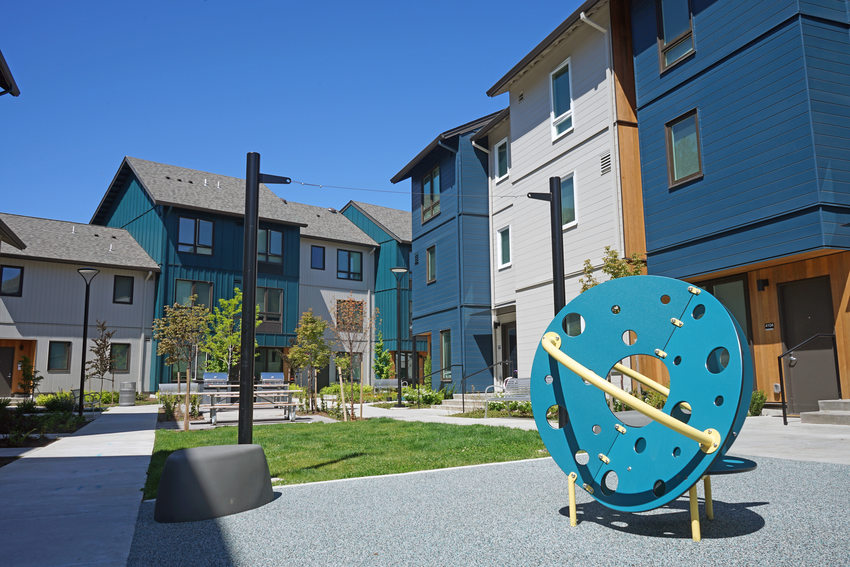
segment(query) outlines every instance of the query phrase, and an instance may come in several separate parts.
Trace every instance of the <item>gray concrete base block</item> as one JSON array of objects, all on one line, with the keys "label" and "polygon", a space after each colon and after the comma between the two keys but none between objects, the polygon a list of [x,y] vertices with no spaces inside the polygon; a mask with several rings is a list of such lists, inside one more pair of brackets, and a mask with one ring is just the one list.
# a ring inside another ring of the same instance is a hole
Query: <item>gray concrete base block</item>
[{"label": "gray concrete base block", "polygon": [[159,522],[167,523],[206,520],[258,508],[272,501],[274,497],[268,466],[263,449],[260,445],[228,445],[191,448],[176,451],[167,458],[161,477],[156,501],[154,519]]}]

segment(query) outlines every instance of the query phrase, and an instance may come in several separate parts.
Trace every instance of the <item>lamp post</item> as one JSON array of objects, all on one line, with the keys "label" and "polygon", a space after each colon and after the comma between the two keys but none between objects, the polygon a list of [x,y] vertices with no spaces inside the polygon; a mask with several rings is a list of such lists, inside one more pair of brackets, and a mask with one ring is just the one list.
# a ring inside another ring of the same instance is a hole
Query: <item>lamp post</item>
[{"label": "lamp post", "polygon": [[408,273],[408,269],[404,267],[394,267],[390,269],[396,277],[397,285],[397,300],[396,304],[397,310],[397,332],[396,336],[397,340],[396,359],[396,370],[398,385],[398,399],[396,407],[404,407],[402,400],[402,388],[400,372],[401,368],[402,338],[401,337],[402,332],[401,299],[401,282],[404,275]]},{"label": "lamp post", "polygon": [[79,404],[78,415],[83,416],[84,398],[85,374],[85,367],[87,347],[87,337],[90,293],[90,283],[99,272],[98,268],[82,267],[77,270],[85,282],[85,293],[84,310],[81,359]]}]

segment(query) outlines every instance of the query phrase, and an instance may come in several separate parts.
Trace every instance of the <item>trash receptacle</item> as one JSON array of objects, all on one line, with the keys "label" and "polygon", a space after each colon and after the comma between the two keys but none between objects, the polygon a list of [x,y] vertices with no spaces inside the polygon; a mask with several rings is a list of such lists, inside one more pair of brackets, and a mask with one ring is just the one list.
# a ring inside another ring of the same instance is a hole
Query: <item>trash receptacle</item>
[{"label": "trash receptacle", "polygon": [[135,406],[136,382],[122,382],[120,386],[119,395],[119,406]]}]

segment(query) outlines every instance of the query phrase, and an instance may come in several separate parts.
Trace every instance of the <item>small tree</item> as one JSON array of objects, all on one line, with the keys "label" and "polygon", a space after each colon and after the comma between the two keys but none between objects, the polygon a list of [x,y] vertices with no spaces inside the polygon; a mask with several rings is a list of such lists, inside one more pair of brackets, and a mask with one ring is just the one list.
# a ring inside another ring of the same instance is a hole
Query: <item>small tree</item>
[{"label": "small tree", "polygon": [[158,341],[157,354],[166,357],[166,365],[177,365],[178,371],[178,390],[180,382],[180,365],[185,364],[187,371],[184,417],[184,430],[188,432],[189,426],[190,403],[191,363],[199,349],[203,344],[208,331],[208,311],[205,306],[193,304],[197,296],[193,295],[189,305],[175,303],[171,306],[164,306],[164,317],[154,320],[153,325],[154,338]]},{"label": "small tree", "polygon": [[[374,335],[375,318],[365,316],[365,301],[357,300],[350,295],[347,299],[337,299],[333,323],[330,328],[338,344],[349,358],[351,363],[348,369],[349,379],[353,385],[353,361],[357,359],[355,355],[365,352],[369,342]],[[363,390],[362,372],[360,378],[360,417],[362,420]],[[344,405],[344,376],[341,375],[341,398]],[[352,395],[351,404],[351,416],[354,416],[354,401]],[[344,409],[343,410],[344,420],[348,420]]]},{"label": "small tree", "polygon": [[426,356],[426,357],[423,363],[423,375],[422,380],[425,385],[430,388],[432,383],[431,379],[432,369],[432,363],[430,354]]},{"label": "small tree", "polygon": [[324,319],[313,314],[312,309],[303,312],[296,330],[296,336],[288,355],[288,359],[292,367],[297,370],[307,369],[307,381],[306,388],[308,393],[310,410],[314,412],[317,408],[316,402],[317,386],[316,372],[328,366],[330,360],[331,350],[324,337],[328,324]]},{"label": "small tree", "polygon": [[[219,299],[219,303],[208,316],[209,326],[205,340],[199,348],[208,355],[205,367],[206,371],[217,372],[227,372],[229,377],[232,370],[239,362],[241,351],[241,328],[242,290],[234,287],[234,297],[230,299]],[[260,326],[259,316],[256,322],[256,326]]]},{"label": "small tree", "polygon": [[392,379],[394,375],[393,361],[392,352],[385,350],[382,336],[379,332],[377,341],[374,350],[374,372],[378,379]]},{"label": "small tree", "polygon": [[[642,274],[647,262],[638,254],[634,253],[629,257],[620,258],[618,251],[609,246],[605,246],[603,256],[603,260],[601,271],[611,279]],[[590,260],[585,259],[583,269],[583,276],[580,278],[581,290],[583,292],[601,283],[596,278],[594,274],[595,270]]]},{"label": "small tree", "polygon": [[[100,395],[102,400],[103,384],[106,375],[113,371],[113,364],[111,352],[111,338],[115,335],[115,330],[109,330],[105,321],[97,320],[98,337],[94,339],[90,351],[94,358],[86,362],[86,367],[87,371],[86,375],[89,380],[96,378],[100,378]],[[114,375],[113,373],[112,383],[114,391]]]},{"label": "small tree", "polygon": [[19,391],[24,394],[30,396],[31,399],[34,399],[35,393],[39,385],[43,378],[34,367],[32,361],[28,356],[24,355],[20,361],[22,374],[19,383]]}]

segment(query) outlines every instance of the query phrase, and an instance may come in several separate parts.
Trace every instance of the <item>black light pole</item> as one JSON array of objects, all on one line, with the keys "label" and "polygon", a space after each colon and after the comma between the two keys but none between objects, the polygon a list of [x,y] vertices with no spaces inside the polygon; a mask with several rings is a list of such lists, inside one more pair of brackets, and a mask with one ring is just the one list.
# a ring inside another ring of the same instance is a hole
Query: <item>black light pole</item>
[{"label": "black light pole", "polygon": [[[554,314],[557,315],[566,304],[564,280],[564,264],[562,208],[561,191],[561,179],[557,177],[549,177],[549,193],[527,193],[529,198],[547,201],[550,203],[550,223],[552,250]],[[558,418],[559,422],[559,428],[563,428],[566,423],[566,414],[565,409],[559,406]]]},{"label": "black light pole", "polygon": [[97,268],[84,267],[77,270],[85,282],[85,294],[82,341],[81,364],[80,375],[79,404],[78,415],[83,416],[85,377],[85,368],[87,349],[87,337],[90,294],[90,283],[99,272]]},{"label": "black light pole", "polygon": [[401,368],[402,344],[402,337],[401,294],[401,281],[403,276],[408,273],[408,269],[404,267],[394,267],[390,269],[396,277],[397,285],[397,331],[396,336],[397,340],[396,359],[396,367],[398,394],[398,399],[396,407],[404,407],[402,400],[402,384],[400,372]]},{"label": "black light pole", "polygon": [[255,354],[255,308],[256,302],[259,183],[272,183],[287,184],[291,182],[289,178],[264,174],[260,173],[260,153],[250,152],[247,155],[243,250],[243,298],[241,320],[240,378],[238,429],[238,444],[252,444],[253,408],[253,385]]}]

